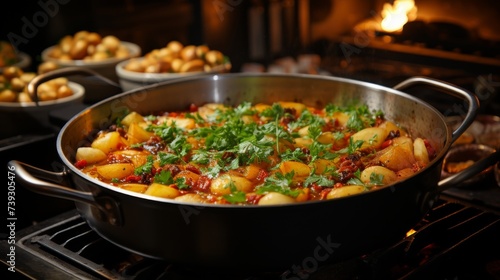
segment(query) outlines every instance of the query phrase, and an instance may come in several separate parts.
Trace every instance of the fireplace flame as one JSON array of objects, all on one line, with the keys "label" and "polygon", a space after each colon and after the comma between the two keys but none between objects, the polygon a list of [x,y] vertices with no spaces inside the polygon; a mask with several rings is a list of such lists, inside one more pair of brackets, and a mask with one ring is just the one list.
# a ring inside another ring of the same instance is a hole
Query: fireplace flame
[{"label": "fireplace flame", "polygon": [[406,23],[415,19],[417,11],[414,0],[394,0],[394,2],[392,5],[388,3],[384,3],[383,9],[381,13],[382,17],[381,26],[382,30],[389,32],[394,32],[400,30],[404,25]]}]

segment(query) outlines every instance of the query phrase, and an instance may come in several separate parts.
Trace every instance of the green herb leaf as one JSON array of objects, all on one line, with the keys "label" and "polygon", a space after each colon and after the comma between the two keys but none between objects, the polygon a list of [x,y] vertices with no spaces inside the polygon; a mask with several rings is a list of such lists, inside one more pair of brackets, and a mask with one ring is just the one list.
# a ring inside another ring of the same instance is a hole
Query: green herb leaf
[{"label": "green herb leaf", "polygon": [[160,172],[155,175],[154,180],[155,183],[158,183],[166,185],[170,185],[174,183],[174,181],[171,172],[167,170],[161,170]]},{"label": "green herb leaf", "polygon": [[135,175],[139,175],[150,174],[152,171],[153,166],[154,162],[154,159],[152,155],[149,155],[145,164],[136,168],[135,167],[134,173]]}]

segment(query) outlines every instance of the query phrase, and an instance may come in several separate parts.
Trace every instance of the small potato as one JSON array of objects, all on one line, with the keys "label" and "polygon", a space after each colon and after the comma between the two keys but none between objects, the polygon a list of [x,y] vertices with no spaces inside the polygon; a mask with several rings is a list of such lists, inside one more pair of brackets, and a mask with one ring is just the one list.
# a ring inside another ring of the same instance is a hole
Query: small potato
[{"label": "small potato", "polygon": [[267,109],[271,108],[271,106],[267,104],[260,103],[253,105],[253,109],[260,113]]},{"label": "small potato", "polygon": [[171,198],[171,199],[179,196],[180,192],[175,188],[174,187],[156,183],[152,183],[147,189],[144,193],[148,195],[157,196],[155,197]]},{"label": "small potato", "polygon": [[218,110],[223,111],[227,109],[221,104],[213,103],[208,103],[198,108],[198,114],[205,120],[209,120],[212,116],[216,114]]},{"label": "small potato", "polygon": [[107,35],[109,36],[106,36],[102,39],[101,44],[105,46],[107,50],[114,54],[118,49],[120,45],[120,40],[116,37],[111,35]]},{"label": "small potato", "polygon": [[253,164],[247,165],[249,166],[244,167],[244,172],[243,176],[247,179],[249,180],[253,180],[256,179],[261,169],[262,168],[257,165]]},{"label": "small potato", "polygon": [[364,186],[354,185],[350,185],[348,186],[344,186],[339,188],[335,188],[330,191],[327,195],[327,199],[331,199],[349,196],[352,195],[361,193],[365,191],[365,187]]},{"label": "small potato", "polygon": [[360,177],[361,181],[365,183],[365,184],[369,184],[373,182],[371,182],[372,174],[381,175],[382,177],[381,183],[384,185],[390,184],[393,182],[397,181],[398,177],[397,177],[396,173],[389,169],[382,166],[370,166],[363,170]]},{"label": "small potato", "polygon": [[189,45],[185,47],[180,51],[180,58],[182,59],[186,62],[196,59],[196,46],[192,45]]},{"label": "small potato", "polygon": [[279,165],[279,169],[284,175],[293,171],[294,173],[294,179],[304,178],[305,177],[309,176],[311,169],[308,165],[301,162],[291,161],[284,161]]},{"label": "small potato", "polygon": [[130,126],[133,123],[145,123],[144,117],[140,114],[136,112],[132,112],[128,114],[121,120],[121,124],[126,126]]},{"label": "small potato", "polygon": [[224,59],[224,58],[223,54],[219,51],[215,50],[209,50],[205,55],[205,59],[209,65],[213,66],[222,64]]},{"label": "small potato", "polygon": [[332,118],[336,120],[338,124],[342,127],[346,127],[347,123],[349,119],[349,115],[343,112],[341,112],[337,111],[332,114]]},{"label": "small potato", "polygon": [[131,56],[131,53],[127,47],[123,45],[119,45],[119,46],[115,53],[114,52],[114,57],[119,58],[127,58]]},{"label": "small potato", "polygon": [[14,78],[19,77],[23,74],[23,72],[19,67],[11,66],[3,70],[3,75],[6,79],[11,80]]},{"label": "small potato", "polygon": [[24,92],[22,92],[18,94],[18,102],[32,102],[32,100],[28,93]]},{"label": "small potato", "polygon": [[108,180],[117,179],[121,179],[134,173],[134,169],[135,169],[134,165],[130,163],[116,163],[112,164],[109,164],[98,166],[96,168],[97,173],[104,178]]},{"label": "small potato", "polygon": [[295,112],[295,116],[297,117],[301,115],[303,111],[307,109],[306,105],[302,103],[294,102],[278,102],[283,108],[288,109],[293,109]]},{"label": "small potato", "polygon": [[195,72],[199,72],[204,70],[204,63],[202,60],[198,59],[194,59],[184,63],[180,68],[179,71],[180,73]]},{"label": "small potato", "polygon": [[173,53],[178,53],[184,48],[183,44],[177,41],[172,41],[168,43],[166,47]]},{"label": "small potato", "polygon": [[90,61],[101,61],[109,59],[111,57],[109,53],[108,52],[98,51],[99,52],[95,52],[92,56],[88,57]]},{"label": "small potato", "polygon": [[89,32],[86,37],[86,39],[90,45],[96,45],[102,41],[102,39],[101,35],[95,32]]},{"label": "small potato", "polygon": [[27,85],[26,82],[21,79],[21,77],[16,77],[11,80],[11,89],[17,92],[23,91],[24,87]]},{"label": "small potato", "polygon": [[118,150],[113,152],[113,155],[119,158],[122,157],[129,159],[133,164],[136,167],[144,165],[147,161],[147,160],[149,153],[145,152],[146,151],[132,150]]},{"label": "small potato", "polygon": [[258,205],[277,205],[290,204],[295,202],[296,200],[293,198],[289,196],[280,193],[274,192],[270,192],[265,195],[259,200]]},{"label": "small potato", "polygon": [[391,131],[397,132],[395,131],[399,131],[401,137],[402,136],[408,136],[407,132],[403,129],[397,125],[393,122],[389,121],[385,121],[378,127],[385,129],[388,135]]},{"label": "small potato", "polygon": [[79,60],[84,59],[87,54],[88,42],[84,39],[76,39],[78,40],[74,41],[69,51],[69,55],[70,55],[72,59]]},{"label": "small potato", "polygon": [[179,73],[182,67],[185,62],[181,59],[180,58],[176,58],[172,60],[171,64],[171,68],[173,72],[178,73]]},{"label": "small potato", "polygon": [[387,134],[386,130],[378,127],[371,127],[360,130],[351,136],[354,143],[355,142],[360,140],[364,142],[363,143],[359,150],[364,150],[377,149],[382,145],[388,134]]},{"label": "small potato", "polygon": [[[61,52],[64,53],[69,53],[70,50],[72,45],[73,45],[73,36],[69,35],[65,35],[60,41],[58,45],[59,49],[60,47],[60,52]],[[59,55],[54,57],[60,57],[60,53],[59,54]],[[56,53],[55,53],[56,55],[58,54]]]},{"label": "small potato", "polygon": [[403,169],[412,167],[415,162],[414,154],[413,149],[413,144],[411,138],[405,137],[398,137],[393,139],[393,143],[388,147],[379,152],[378,158],[381,164],[386,167],[394,171],[398,171]]},{"label": "small potato", "polygon": [[38,74],[42,74],[58,69],[59,67],[55,62],[51,61],[47,61],[40,64],[37,71],[38,71]]},{"label": "small potato", "polygon": [[415,170],[414,172],[413,168],[406,168],[401,170],[400,170],[397,172],[396,172],[398,179],[398,180],[402,180],[415,174]]},{"label": "small potato", "polygon": [[201,46],[197,46],[195,51],[196,55],[196,57],[200,59],[204,59],[206,54],[210,51],[209,50],[208,46],[204,45],[199,45]]},{"label": "small potato", "polygon": [[128,136],[128,140],[130,144],[135,144],[144,142],[150,139],[154,134],[154,133],[147,131],[136,123],[132,123],[129,127],[127,132]]},{"label": "small potato", "polygon": [[89,36],[90,32],[86,30],[82,30],[77,32],[76,32],[73,37],[76,40],[81,39],[85,39]]},{"label": "small potato", "polygon": [[124,184],[120,185],[120,188],[131,191],[139,193],[145,193],[146,189],[147,191],[148,186],[146,184],[130,183],[126,183],[128,184]]},{"label": "small potato", "polygon": [[335,166],[335,162],[332,160],[320,159],[318,159],[314,161],[313,164],[315,170],[315,174],[323,174],[327,168],[334,168]]},{"label": "small potato", "polygon": [[38,94],[39,101],[46,101],[53,100],[57,99],[57,91],[54,89],[49,89],[51,90],[39,91]]},{"label": "small potato", "polygon": [[186,130],[188,129],[192,129],[195,127],[196,123],[194,119],[189,118],[185,118],[167,117],[163,118],[159,117],[158,119],[158,123],[164,123],[169,126],[175,124],[176,127],[181,128]]},{"label": "small potato", "polygon": [[419,165],[419,166],[423,167],[429,164],[429,157],[427,149],[424,140],[420,138],[416,138],[413,143],[414,153],[414,155],[415,159]]},{"label": "small potato", "polygon": [[99,162],[104,160],[108,157],[105,153],[98,149],[90,147],[81,147],[77,149],[76,155],[76,159],[77,161],[84,160],[89,164],[91,164]]},{"label": "small potato", "polygon": [[128,62],[124,67],[125,70],[136,72],[144,72],[145,67],[137,60],[132,60]]},{"label": "small potato", "polygon": [[67,97],[73,95],[74,92],[73,91],[68,85],[61,85],[57,90],[57,98],[62,98]]},{"label": "small potato", "polygon": [[199,179],[200,175],[188,170],[183,170],[174,176],[174,181],[176,181],[179,179],[183,179],[185,183],[186,184],[190,186],[194,186]]},{"label": "small potato", "polygon": [[237,189],[235,190],[241,191],[247,193],[252,190],[252,182],[246,178],[229,174],[224,174],[220,176],[215,178],[211,182],[210,189],[212,193],[219,195],[226,195],[231,193],[231,189],[230,186],[232,185]]},{"label": "small potato", "polygon": [[326,131],[328,132],[323,132],[317,139],[318,142],[324,144],[332,144],[332,148],[333,147],[339,148],[344,147],[348,144],[346,139],[344,137],[340,138],[337,138],[332,132]]},{"label": "small potato", "polygon": [[175,197],[174,199],[179,202],[194,203],[204,203],[207,201],[200,196],[200,195],[192,193],[188,193],[183,195]]},{"label": "small potato", "polygon": [[0,102],[12,102],[16,101],[17,97],[17,95],[13,90],[7,89],[5,89],[0,92]]},{"label": "small potato", "polygon": [[119,149],[119,145],[123,142],[121,140],[121,136],[118,132],[115,131],[102,134],[92,142],[91,146],[104,152],[105,153],[107,153],[115,151]]},{"label": "small potato", "polygon": [[313,143],[313,139],[307,138],[295,138],[294,141],[294,146],[298,148],[307,148]]},{"label": "small potato", "polygon": [[307,137],[309,133],[309,126],[305,126],[303,127],[298,130],[298,134],[302,137]]}]

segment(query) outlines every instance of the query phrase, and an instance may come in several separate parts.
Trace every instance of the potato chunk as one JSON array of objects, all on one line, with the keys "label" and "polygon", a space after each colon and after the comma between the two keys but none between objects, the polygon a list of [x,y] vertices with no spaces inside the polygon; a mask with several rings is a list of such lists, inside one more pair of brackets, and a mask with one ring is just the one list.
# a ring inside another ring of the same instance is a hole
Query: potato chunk
[{"label": "potato chunk", "polygon": [[230,174],[225,174],[213,179],[211,183],[210,188],[211,192],[218,195],[226,195],[231,193],[231,189],[230,186],[232,185],[237,189],[235,190],[241,191],[247,193],[251,191],[253,185],[251,181],[243,177],[237,176]]},{"label": "potato chunk", "polygon": [[76,155],[76,159],[77,161],[84,160],[89,164],[91,164],[105,160],[107,157],[105,153],[99,149],[94,148],[90,147],[81,147],[77,149]]},{"label": "potato chunk", "polygon": [[134,173],[134,168],[133,164],[127,163],[115,163],[113,164],[109,164],[98,166],[96,168],[97,173],[104,178],[109,180],[116,179],[121,179]]},{"label": "potato chunk", "polygon": [[360,130],[351,136],[354,142],[359,141],[364,141],[360,149],[361,150],[376,149],[380,147],[386,138],[388,134],[385,129],[377,127],[371,127]]},{"label": "potato chunk", "polygon": [[259,200],[258,205],[274,205],[287,204],[294,203],[295,199],[289,196],[280,193],[274,192],[270,192],[265,195]]},{"label": "potato chunk", "polygon": [[418,164],[422,167],[426,166],[429,162],[429,157],[427,149],[424,141],[420,138],[416,138],[413,143],[414,152],[414,156]]},{"label": "potato chunk", "polygon": [[139,193],[144,193],[146,190],[148,186],[146,184],[130,183],[126,183],[128,184],[124,184],[120,185],[120,188]]},{"label": "potato chunk", "polygon": [[364,192],[365,191],[365,187],[364,186],[354,185],[348,185],[350,186],[346,186],[332,189],[327,195],[327,199],[331,199],[349,196],[352,195]]},{"label": "potato chunk", "polygon": [[291,109],[295,110],[295,112],[296,116],[300,116],[304,110],[308,109],[307,108],[303,103],[291,102],[278,102],[282,107],[287,109]]},{"label": "potato chunk", "polygon": [[289,173],[293,171],[294,173],[294,179],[302,178],[307,176],[310,174],[311,170],[309,166],[303,163],[294,161],[284,161],[280,164],[279,168],[282,173],[285,174]]},{"label": "potato chunk", "polygon": [[121,120],[121,123],[126,126],[130,126],[133,123],[140,123],[145,122],[144,117],[138,113],[136,112],[132,112],[128,114]]},{"label": "potato chunk", "polygon": [[180,194],[179,190],[178,190],[174,187],[156,183],[152,183],[147,189],[144,194],[146,194],[158,197],[169,198],[174,198],[179,196]]},{"label": "potato chunk", "polygon": [[415,162],[413,151],[413,143],[410,137],[399,137],[393,139],[393,143],[391,145],[380,152],[379,160],[382,165],[394,171],[398,171],[403,169],[412,167]]},{"label": "potato chunk", "polygon": [[92,142],[91,147],[94,148],[98,149],[106,153],[112,152],[118,150],[120,145],[123,143],[121,137],[119,133],[115,131],[114,131],[102,134],[96,139]]},{"label": "potato chunk", "polygon": [[366,184],[374,183],[372,181],[372,174],[374,174],[382,176],[381,182],[384,186],[391,183],[397,181],[398,178],[395,172],[389,169],[382,166],[370,166],[361,172],[361,181],[362,181]]},{"label": "potato chunk", "polygon": [[130,144],[135,144],[144,142],[150,139],[150,137],[154,135],[154,133],[147,131],[136,123],[131,123],[128,130],[128,139]]}]

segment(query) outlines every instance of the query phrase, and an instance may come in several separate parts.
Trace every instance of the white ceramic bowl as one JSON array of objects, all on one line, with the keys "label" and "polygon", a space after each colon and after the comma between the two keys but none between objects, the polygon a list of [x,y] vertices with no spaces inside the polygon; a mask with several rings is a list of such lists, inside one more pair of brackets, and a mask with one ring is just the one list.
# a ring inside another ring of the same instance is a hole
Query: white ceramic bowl
[{"label": "white ceramic bowl", "polygon": [[44,50],[41,55],[43,61],[52,61],[56,63],[59,67],[85,67],[91,69],[95,71],[101,75],[114,81],[118,83],[118,78],[115,71],[115,66],[120,62],[132,58],[141,56],[141,48],[136,44],[128,42],[122,41],[120,43],[126,47],[127,47],[130,52],[130,56],[125,58],[110,58],[105,60],[99,61],[70,60],[61,60],[49,57],[49,53],[57,46],[52,46]]},{"label": "white ceramic bowl", "polygon": [[[158,83],[164,81],[186,77],[201,75],[220,73],[225,73],[230,71],[231,67],[230,61],[225,64],[216,67],[209,71],[188,72],[184,73],[146,73],[130,71],[125,69],[125,66],[129,63],[130,59],[121,62],[116,65],[116,72],[118,76],[120,85],[124,91],[126,91],[145,86]],[[141,60],[145,58],[132,58],[136,60]]]},{"label": "white ceramic bowl", "polygon": [[0,119],[2,119],[2,128],[0,131],[0,139],[11,137],[21,134],[35,134],[41,131],[47,131],[53,126],[50,121],[50,112],[60,109],[67,108],[72,105],[81,104],[84,98],[85,90],[82,85],[72,82],[68,82],[69,87],[73,90],[73,95],[49,101],[40,101],[38,105],[34,102],[0,102]]},{"label": "white ceramic bowl", "polygon": [[13,66],[19,67],[21,69],[25,71],[28,70],[31,65],[32,59],[31,61],[31,57],[27,54],[23,52],[19,52],[17,55],[19,59],[19,61],[18,62],[8,66],[4,67],[0,67],[0,73],[3,73],[3,70],[8,67]]}]

